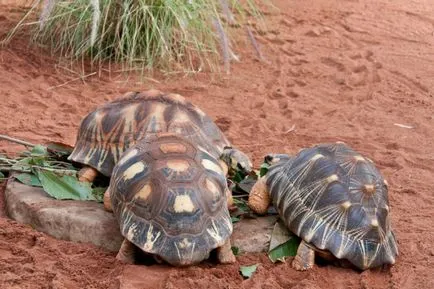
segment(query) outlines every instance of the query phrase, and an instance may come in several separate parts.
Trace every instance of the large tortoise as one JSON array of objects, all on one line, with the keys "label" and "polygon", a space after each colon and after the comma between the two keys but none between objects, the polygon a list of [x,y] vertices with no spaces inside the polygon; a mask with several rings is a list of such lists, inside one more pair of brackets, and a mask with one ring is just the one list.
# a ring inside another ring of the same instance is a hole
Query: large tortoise
[{"label": "large tortoise", "polygon": [[296,270],[305,270],[311,268],[314,264],[315,252],[326,259],[336,258],[340,259],[339,263],[350,263],[362,270],[386,264],[394,264],[398,251],[395,237],[390,224],[387,183],[371,161],[341,142],[334,144],[323,144],[302,150],[294,157],[280,155],[267,157],[275,163],[270,168],[267,174],[257,182],[251,191],[248,203],[252,210],[259,213],[265,213],[268,206],[272,202],[289,230],[303,239],[292,264]]},{"label": "large tortoise", "polygon": [[179,134],[191,140],[215,157],[222,157],[228,163],[231,174],[234,170],[242,170],[244,174],[251,170],[251,163],[248,157],[240,151],[232,147],[230,143],[210,117],[206,115],[203,111],[180,95],[171,93],[165,94],[157,90],[150,90],[142,92],[129,92],[118,99],[98,107],[82,120],[77,137],[76,146],[68,159],[86,165],[79,173],[79,180],[92,182],[99,173],[110,177],[114,166],[120,158],[123,152],[147,135],[162,132],[171,132]]},{"label": "large tortoise", "polygon": [[125,239],[117,256],[120,260],[130,263],[134,262],[137,248],[173,265],[182,266],[195,264],[207,258],[212,250],[217,248],[217,258],[222,263],[235,263],[235,257],[231,251],[230,238],[232,231],[232,224],[227,205],[229,192],[226,181],[227,168],[225,163],[206,150],[181,135],[169,133],[146,136],[125,152],[114,168],[109,187],[110,200],[105,200],[105,207],[111,206],[120,225],[120,230]]}]

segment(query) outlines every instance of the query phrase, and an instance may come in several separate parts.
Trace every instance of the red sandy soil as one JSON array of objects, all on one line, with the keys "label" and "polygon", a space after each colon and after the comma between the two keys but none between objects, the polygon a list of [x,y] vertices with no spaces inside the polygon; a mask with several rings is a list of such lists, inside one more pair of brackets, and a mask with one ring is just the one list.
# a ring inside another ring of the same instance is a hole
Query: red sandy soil
[{"label": "red sandy soil", "polygon": [[[395,266],[359,272],[332,266],[316,267],[308,272],[297,272],[290,268],[290,263],[273,265],[264,254],[240,256],[237,264],[224,266],[206,263],[196,267],[177,269],[166,266],[125,266],[116,261],[113,254],[92,246],[57,240],[4,217],[0,218],[0,288],[347,288],[434,288],[433,206],[434,198],[434,109],[433,105],[434,69],[434,5],[428,0],[373,0],[357,1],[307,0],[301,1],[273,0],[281,12],[268,14],[269,29],[257,37],[268,63],[257,61],[252,47],[246,42],[237,47],[243,62],[234,64],[229,78],[212,79],[207,73],[188,78],[174,76],[169,79],[158,77],[144,84],[125,82],[121,78],[89,77],[82,81],[59,66],[55,60],[28,46],[26,38],[18,38],[0,52],[0,132],[33,142],[60,141],[73,145],[78,125],[82,117],[96,106],[131,90],[154,88],[180,93],[211,115],[234,143],[248,153],[257,166],[267,152],[296,153],[300,148],[327,141],[344,141],[375,161],[390,184],[390,200],[392,224],[398,239],[400,255]],[[17,19],[16,8],[3,2],[0,11],[0,32],[4,33]],[[250,280],[244,280],[238,273],[239,265],[259,264],[258,270]],[[23,148],[0,141],[0,152],[12,154]],[[413,128],[400,127],[395,124],[404,124]]]}]

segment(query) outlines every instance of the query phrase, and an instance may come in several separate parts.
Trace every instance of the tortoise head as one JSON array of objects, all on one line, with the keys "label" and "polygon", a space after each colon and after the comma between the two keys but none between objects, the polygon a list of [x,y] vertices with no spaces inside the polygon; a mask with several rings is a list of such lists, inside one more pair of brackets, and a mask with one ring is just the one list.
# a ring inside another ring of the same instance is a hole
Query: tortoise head
[{"label": "tortoise head", "polygon": [[291,157],[290,156],[286,154],[270,153],[264,157],[264,162],[268,164],[269,165],[273,165],[280,162],[285,162],[291,159]]},{"label": "tortoise head", "polygon": [[252,164],[248,156],[241,151],[235,148],[229,147],[228,146],[224,148],[220,158],[228,167],[228,176],[234,176],[238,174],[244,178],[247,175],[252,171]]}]

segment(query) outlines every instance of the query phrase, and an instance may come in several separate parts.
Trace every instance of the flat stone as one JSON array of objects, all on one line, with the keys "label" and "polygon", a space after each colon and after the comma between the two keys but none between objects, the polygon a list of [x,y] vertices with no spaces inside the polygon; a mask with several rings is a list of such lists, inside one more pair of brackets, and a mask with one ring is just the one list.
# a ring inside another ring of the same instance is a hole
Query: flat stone
[{"label": "flat stone", "polygon": [[71,241],[87,243],[92,243],[96,245],[112,251],[118,251],[122,242],[123,238],[120,233],[118,224],[112,213],[105,211],[102,204],[96,202],[88,201],[58,200],[52,198],[48,195],[40,188],[27,186],[14,180],[9,180],[5,191],[6,209],[9,217],[21,223],[28,224],[37,230],[48,234],[56,238]]},{"label": "flat stone", "polygon": [[240,249],[240,253],[250,253],[267,252],[269,247],[272,232],[275,224],[277,220],[277,216],[265,216],[267,217],[254,218],[256,219],[248,218],[244,218],[240,221],[234,224],[233,233],[231,237],[231,245]]},{"label": "flat stone", "polygon": [[[119,251],[123,238],[120,233],[118,224],[113,214],[104,210],[103,204],[91,201],[57,200],[51,197],[40,188],[27,186],[11,178],[8,183],[5,191],[6,209],[9,217],[21,223],[28,224],[37,230],[48,234],[56,238],[66,240],[85,243],[91,243],[114,252]],[[232,246],[238,247],[241,253],[249,252],[254,253],[267,251],[276,216],[270,216],[254,219],[245,218],[235,224],[231,240]]]}]

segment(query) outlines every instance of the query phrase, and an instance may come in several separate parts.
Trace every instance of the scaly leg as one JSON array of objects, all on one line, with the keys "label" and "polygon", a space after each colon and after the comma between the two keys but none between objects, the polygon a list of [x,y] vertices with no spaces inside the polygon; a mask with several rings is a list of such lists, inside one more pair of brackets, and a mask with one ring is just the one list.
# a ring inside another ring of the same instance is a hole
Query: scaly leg
[{"label": "scaly leg", "polygon": [[98,174],[98,171],[91,167],[85,166],[78,172],[78,178],[80,182],[88,182],[92,183],[95,179]]},{"label": "scaly leg", "polygon": [[128,264],[134,264],[135,262],[135,252],[136,248],[131,242],[126,239],[125,238],[118,253],[116,257],[116,259]]},{"label": "scaly leg", "polygon": [[255,213],[260,214],[265,214],[271,202],[271,201],[266,185],[266,178],[265,176],[258,179],[258,180],[252,188],[249,194],[248,203],[248,205]]},{"label": "scaly leg", "polygon": [[297,254],[294,259],[292,263],[292,266],[295,270],[302,271],[310,269],[314,266],[315,260],[315,251],[303,241],[302,240],[297,250]]},{"label": "scaly leg", "polygon": [[223,264],[229,264],[234,263],[236,262],[236,258],[232,251],[230,239],[228,239],[221,247],[217,248],[217,257],[220,263]]},{"label": "scaly leg", "polygon": [[106,211],[113,212],[113,210],[111,202],[110,193],[109,189],[107,189],[104,194],[103,200],[104,206],[104,208]]}]

